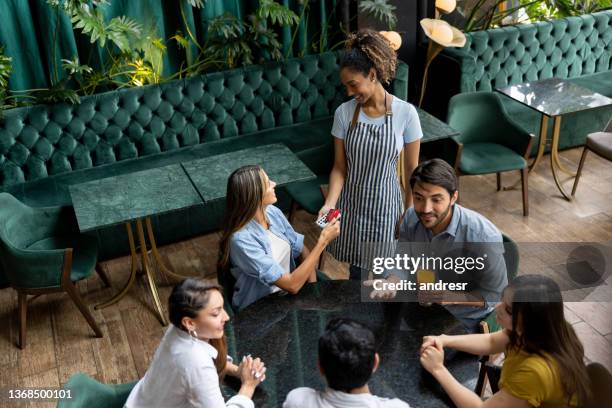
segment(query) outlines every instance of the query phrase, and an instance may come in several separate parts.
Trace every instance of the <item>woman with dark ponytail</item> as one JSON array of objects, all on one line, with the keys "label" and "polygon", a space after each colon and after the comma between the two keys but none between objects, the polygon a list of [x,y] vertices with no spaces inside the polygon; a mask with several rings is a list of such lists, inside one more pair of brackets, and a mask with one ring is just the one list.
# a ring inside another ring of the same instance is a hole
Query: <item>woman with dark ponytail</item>
[{"label": "woman with dark ponytail", "polygon": [[[257,385],[265,379],[266,368],[259,358],[244,357],[237,367],[228,356],[223,325],[230,319],[223,307],[222,288],[201,279],[189,278],[174,287],[169,298],[168,307],[171,324],[165,334],[145,375],[136,385],[130,394],[125,406],[129,408],[182,407],[217,408],[225,407],[240,408],[253,408],[252,396]],[[240,378],[242,385],[237,395],[225,402],[222,396],[219,384],[220,377],[226,374]]]},{"label": "woman with dark ponytail", "polygon": [[[421,363],[440,383],[458,408],[471,407],[519,408],[540,407],[544,408],[561,407],[585,407],[589,391],[589,380],[584,362],[584,349],[573,328],[565,319],[561,292],[558,285],[548,277],[536,275],[518,276],[504,291],[502,301],[496,306],[497,319],[504,330],[496,333],[453,336],[426,336],[421,347]],[[486,355],[504,352],[506,356],[499,383],[500,390],[484,402],[473,392],[457,382],[444,366],[444,346],[477,355]]]},{"label": "woman with dark ponytail", "polygon": [[[362,257],[362,243],[375,243],[389,248],[395,241],[396,226],[403,212],[402,193],[397,171],[401,151],[404,150],[404,172],[407,181],[418,162],[420,141],[422,133],[417,112],[414,106],[388,93],[382,85],[389,84],[395,75],[397,57],[388,40],[379,33],[371,30],[362,30],[349,36],[346,42],[347,50],[340,63],[340,76],[349,96],[355,97],[337,108],[331,133],[334,138],[335,160],[330,176],[329,191],[324,205],[319,212],[319,216],[336,207],[342,211],[343,222],[340,237],[330,245],[329,251],[338,260],[350,263],[350,279],[360,279],[364,269],[368,267]],[[407,206],[411,206],[412,194],[407,185],[404,194]],[[379,252],[376,256],[385,256]]]}]

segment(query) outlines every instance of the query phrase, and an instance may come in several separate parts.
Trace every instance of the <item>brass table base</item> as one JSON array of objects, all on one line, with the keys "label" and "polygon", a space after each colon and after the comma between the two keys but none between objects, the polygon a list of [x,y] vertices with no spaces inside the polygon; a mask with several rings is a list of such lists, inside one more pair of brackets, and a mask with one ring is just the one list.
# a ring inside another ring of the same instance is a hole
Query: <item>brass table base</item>
[{"label": "brass table base", "polygon": [[[572,177],[576,177],[576,173],[569,170],[561,163],[558,148],[561,120],[561,116],[553,116],[553,129],[552,140],[550,140],[550,162],[553,178],[558,189],[566,200],[571,201],[572,199],[571,195],[567,193],[563,187],[559,176],[558,171],[564,172]],[[539,143],[537,155],[529,166],[529,172],[531,173],[539,163],[543,156],[546,147],[549,141],[547,136],[548,124],[548,116],[542,113],[539,135]],[[511,189],[516,187],[520,182],[520,180],[510,187],[504,189]]]},{"label": "brass table base", "polygon": [[[149,263],[149,259],[147,249],[147,244],[142,219],[136,220],[136,227],[139,241],[142,271],[146,276],[148,285],[152,295],[158,318],[163,326],[168,324],[159,296],[152,267]],[[115,304],[125,296],[134,283],[138,272],[137,267],[137,260],[138,254],[134,239],[132,228],[132,221],[125,223],[128,237],[131,255],[131,261],[130,274],[128,280],[123,288],[114,296],[108,300],[95,306],[96,310]],[[157,248],[150,219],[150,217],[145,217],[145,223],[152,255],[161,273],[171,278],[182,280],[188,277],[174,273],[168,269],[163,262]]]}]

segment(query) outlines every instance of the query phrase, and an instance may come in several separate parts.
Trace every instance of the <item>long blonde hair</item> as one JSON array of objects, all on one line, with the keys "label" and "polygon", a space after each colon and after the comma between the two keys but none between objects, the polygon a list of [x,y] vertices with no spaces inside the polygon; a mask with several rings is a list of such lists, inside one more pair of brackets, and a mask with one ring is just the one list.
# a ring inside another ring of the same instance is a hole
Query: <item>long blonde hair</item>
[{"label": "long blonde hair", "polygon": [[229,269],[230,243],[231,236],[236,232],[243,228],[246,224],[254,218],[256,214],[262,207],[265,190],[264,181],[265,179],[262,167],[255,165],[248,165],[235,170],[230,176],[227,183],[226,204],[226,211],[222,226],[218,264],[217,263],[219,276],[226,273]]}]

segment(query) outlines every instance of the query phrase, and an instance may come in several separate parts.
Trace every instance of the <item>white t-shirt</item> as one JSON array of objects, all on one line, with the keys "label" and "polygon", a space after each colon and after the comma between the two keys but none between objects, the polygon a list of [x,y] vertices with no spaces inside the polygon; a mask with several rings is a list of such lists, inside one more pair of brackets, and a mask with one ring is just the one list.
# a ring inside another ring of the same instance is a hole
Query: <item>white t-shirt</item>
[{"label": "white t-shirt", "polygon": [[183,408],[254,408],[253,401],[242,395],[236,395],[225,402],[221,393],[218,376],[214,362],[217,357],[217,350],[207,342],[194,338],[171,324],[157,349],[152,362],[144,377],[139,381],[131,392],[124,407],[131,408],[166,408],[170,407]]},{"label": "white t-shirt", "polygon": [[[401,151],[404,145],[422,138],[423,136],[419,119],[418,114],[415,107],[409,103],[393,96],[392,105],[392,118],[393,128],[396,138],[397,151]],[[340,139],[344,139],[347,133],[352,120],[357,102],[353,98],[338,107],[335,112],[333,125],[331,132],[333,136]],[[374,118],[367,116],[361,108],[358,118],[358,122],[379,126],[385,124],[385,115]]]},{"label": "white t-shirt", "polygon": [[325,391],[319,391],[306,387],[302,387],[293,390],[288,394],[282,408],[410,408],[407,403],[398,399],[391,399],[378,397],[369,393],[359,394],[351,394],[327,388]]},{"label": "white t-shirt", "polygon": [[275,261],[279,264],[285,273],[290,273],[290,263],[291,249],[289,243],[276,235],[269,230],[267,230],[267,235],[270,241],[272,252],[272,256]]},{"label": "white t-shirt", "polygon": [[[285,273],[290,273],[290,263],[291,249],[289,243],[276,235],[269,230],[267,230],[266,233],[270,242],[272,252],[272,256],[275,262],[278,263],[284,272]],[[282,289],[274,285],[272,287],[272,293],[276,293]]]}]

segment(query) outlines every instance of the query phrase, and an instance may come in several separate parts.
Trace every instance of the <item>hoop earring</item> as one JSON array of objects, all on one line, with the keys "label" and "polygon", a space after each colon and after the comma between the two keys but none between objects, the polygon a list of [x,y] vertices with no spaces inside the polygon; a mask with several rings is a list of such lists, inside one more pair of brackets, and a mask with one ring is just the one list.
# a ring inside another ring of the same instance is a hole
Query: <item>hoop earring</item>
[{"label": "hoop earring", "polygon": [[190,330],[192,331],[189,331],[189,333],[192,337],[193,342],[194,341],[198,339],[197,334],[198,333],[194,330]]}]

